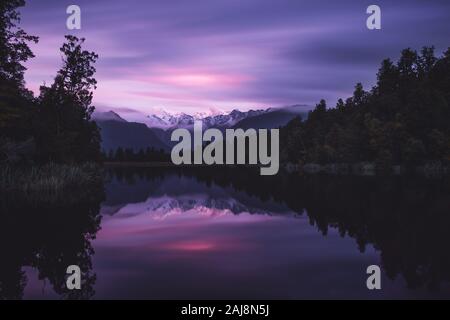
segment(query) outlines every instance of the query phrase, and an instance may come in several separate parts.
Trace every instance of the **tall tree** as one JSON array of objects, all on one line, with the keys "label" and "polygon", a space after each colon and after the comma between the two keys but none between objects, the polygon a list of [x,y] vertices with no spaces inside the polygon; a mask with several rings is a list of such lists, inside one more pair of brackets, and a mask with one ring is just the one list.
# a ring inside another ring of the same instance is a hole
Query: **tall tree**
[{"label": "tall tree", "polygon": [[433,47],[425,47],[418,53],[410,49],[403,50],[399,61],[395,64],[388,59],[383,61],[377,75],[377,84],[369,91],[365,91],[361,84],[357,84],[353,95],[344,102],[340,100],[335,108],[327,108],[324,100],[320,102],[304,122],[294,120],[281,130],[284,143],[281,150],[282,156],[290,161],[329,163],[351,163],[365,161],[374,162],[380,171],[389,172],[393,164],[402,164],[413,167],[421,164],[438,161],[450,164],[450,127],[448,123],[450,116],[450,49],[446,51],[442,57],[435,56]]},{"label": "tall tree", "polygon": [[91,121],[91,116],[95,108],[92,105],[93,91],[96,87],[97,82],[94,76],[96,71],[94,64],[98,58],[97,54],[82,49],[83,40],[68,34],[66,41],[61,48],[63,59],[63,65],[56,75],[54,83],[50,87],[42,86],[39,99],[41,122],[45,127],[40,128],[43,133],[40,140],[42,144],[43,156],[45,160],[64,162],[75,162],[95,160],[100,159],[100,137],[99,130],[95,122]]},{"label": "tall tree", "polygon": [[39,38],[27,34],[24,30],[19,27],[20,19],[20,12],[17,10],[25,4],[25,0],[1,0],[0,3],[0,162],[7,161],[7,162],[16,161],[22,158],[31,158],[33,148],[23,147],[26,146],[34,146],[32,138],[32,125],[35,112],[32,93],[25,88],[24,79],[24,73],[26,69],[23,63],[34,56],[28,44],[30,42],[37,42]]},{"label": "tall tree", "polygon": [[18,87],[23,88],[24,84],[24,72],[26,69],[22,63],[35,56],[34,55],[28,45],[28,42],[38,42],[38,37],[29,35],[21,28],[17,25],[20,23],[20,13],[17,9],[25,5],[25,0],[2,0],[0,3],[0,77],[2,81],[9,81],[17,85]]}]

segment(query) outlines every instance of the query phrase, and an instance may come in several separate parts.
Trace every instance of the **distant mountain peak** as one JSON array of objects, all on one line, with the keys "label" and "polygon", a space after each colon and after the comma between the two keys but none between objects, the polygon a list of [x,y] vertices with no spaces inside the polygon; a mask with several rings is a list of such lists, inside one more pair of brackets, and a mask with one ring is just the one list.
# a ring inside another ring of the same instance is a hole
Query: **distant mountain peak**
[{"label": "distant mountain peak", "polygon": [[125,120],[113,111],[103,112],[97,112],[93,114],[93,120],[96,121],[101,129],[102,141],[102,147],[104,151],[114,150],[118,147],[131,148],[135,150],[148,147],[153,147],[158,150],[161,149],[167,150],[175,144],[171,139],[172,130],[176,128],[185,128],[191,131],[196,120],[201,120],[203,125],[204,130],[212,127],[222,130],[229,128],[239,128],[246,129],[250,128],[259,129],[267,129],[278,128],[285,125],[297,115],[301,115],[303,119],[307,117],[308,106],[304,105],[293,105],[279,108],[258,109],[254,110],[242,111],[236,108],[227,113],[202,113],[188,114],[184,112],[173,114],[163,111],[145,116],[142,121],[133,122],[129,122]]},{"label": "distant mountain peak", "polygon": [[170,129],[175,128],[191,128],[196,120],[202,120],[204,128],[215,127],[231,127],[240,121],[248,117],[262,114],[268,110],[257,110],[241,111],[237,109],[233,109],[230,113],[214,113],[214,114],[202,112],[192,114],[188,114],[183,112],[174,114],[170,114],[166,112],[160,113],[160,115],[152,114],[148,115],[145,120],[146,125],[152,128]]},{"label": "distant mountain peak", "polygon": [[96,121],[109,121],[128,122],[119,115],[113,111],[108,111],[106,112],[94,112],[93,116],[92,114],[92,119]]},{"label": "distant mountain peak", "polygon": [[[228,127],[232,127],[238,123],[246,119],[266,114],[284,112],[282,113],[306,114],[310,106],[303,104],[297,104],[276,108],[272,107],[264,109],[251,109],[247,111],[242,111],[236,108],[229,112],[220,112],[216,109],[212,109],[208,112],[198,112],[191,114],[183,112],[175,113],[170,113],[164,110],[160,110],[144,117],[141,121],[137,120],[137,122],[146,124],[149,128],[161,129],[165,130],[177,128],[191,128],[196,120],[202,120],[204,128],[215,127],[223,128]],[[105,112],[95,112],[91,118],[95,121],[109,121],[128,122],[118,114],[112,110]]]}]

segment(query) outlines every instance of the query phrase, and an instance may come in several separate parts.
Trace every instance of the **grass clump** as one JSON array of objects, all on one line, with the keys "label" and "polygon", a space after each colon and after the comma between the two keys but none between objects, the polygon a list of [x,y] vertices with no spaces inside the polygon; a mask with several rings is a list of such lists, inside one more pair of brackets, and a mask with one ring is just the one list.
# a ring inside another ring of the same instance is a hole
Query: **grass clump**
[{"label": "grass clump", "polygon": [[67,198],[68,193],[74,196],[82,196],[102,186],[103,182],[101,169],[98,165],[89,163],[79,165],[57,164],[52,163],[40,166],[22,167],[4,166],[0,168],[0,191],[2,195],[18,197],[22,198],[53,202],[59,198],[63,197]]}]

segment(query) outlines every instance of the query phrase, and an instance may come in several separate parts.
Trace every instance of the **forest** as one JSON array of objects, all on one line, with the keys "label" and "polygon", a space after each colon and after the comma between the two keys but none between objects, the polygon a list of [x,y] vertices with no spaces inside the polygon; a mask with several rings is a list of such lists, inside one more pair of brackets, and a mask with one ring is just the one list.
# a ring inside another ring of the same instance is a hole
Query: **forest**
[{"label": "forest", "polygon": [[383,61],[377,75],[377,84],[369,91],[365,91],[360,82],[356,85],[353,96],[344,101],[340,99],[334,108],[328,108],[325,101],[321,100],[309,114],[307,119],[296,118],[280,131],[281,156],[283,160],[295,163],[311,163],[326,164],[335,163],[348,164],[368,161],[374,163],[379,172],[389,172],[395,164],[412,167],[432,162],[441,165],[448,164],[450,157],[450,48],[440,57],[436,57],[434,47],[424,47],[419,53],[410,49],[403,50],[396,64],[389,59]]}]

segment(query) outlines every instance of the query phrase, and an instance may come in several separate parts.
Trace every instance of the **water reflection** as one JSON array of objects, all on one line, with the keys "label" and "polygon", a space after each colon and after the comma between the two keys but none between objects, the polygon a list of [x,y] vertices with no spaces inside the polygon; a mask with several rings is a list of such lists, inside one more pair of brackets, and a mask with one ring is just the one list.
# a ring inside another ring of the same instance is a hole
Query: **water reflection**
[{"label": "water reflection", "polygon": [[[106,254],[99,254],[96,260],[100,266],[107,268],[106,260],[113,265],[118,258],[122,265],[111,278],[128,288],[111,292],[101,291],[100,295],[118,297],[181,298],[251,298],[366,297],[371,298],[394,297],[448,297],[450,254],[446,249],[449,239],[450,218],[448,212],[450,205],[448,181],[413,178],[377,179],[334,177],[302,177],[294,176],[262,177],[252,171],[235,169],[211,170],[203,168],[179,171],[118,170],[114,173],[107,188],[108,197],[102,208],[105,218],[96,248]],[[383,265],[384,272],[383,292],[369,292],[365,287],[365,268],[372,263]],[[112,251],[122,257],[107,260]],[[133,269],[129,274],[123,269]]]},{"label": "water reflection", "polygon": [[[106,199],[99,208],[99,200],[69,206],[59,205],[38,209],[7,209],[18,214],[2,215],[1,251],[6,263],[1,264],[0,293],[5,298],[28,298],[155,298],[159,299],[192,298],[207,299],[274,298],[450,298],[450,251],[446,248],[450,241],[450,188],[449,181],[412,178],[398,178],[368,179],[364,178],[281,175],[274,177],[262,177],[252,170],[199,168],[187,170],[161,169],[119,169],[107,171]],[[82,293],[68,292],[64,289],[64,265],[81,264],[86,282]],[[382,291],[368,291],[365,285],[365,268],[372,263],[383,267]],[[52,285],[42,292],[43,278]],[[22,266],[31,266],[36,274]]]},{"label": "water reflection", "polygon": [[[0,299],[23,299],[25,288],[41,290],[43,288],[30,288],[33,284],[30,280],[27,270],[33,270],[36,277],[45,283],[54,294],[64,299],[88,299],[94,296],[95,292],[94,288],[96,277],[95,273],[92,269],[92,262],[91,258],[94,251],[91,243],[100,227],[101,218],[99,214],[100,204],[104,197],[102,186],[98,186],[86,193],[68,194],[62,199],[53,199],[49,202],[45,201],[39,202],[34,199],[16,199],[8,197],[0,197],[0,252],[1,259],[0,268]],[[74,264],[80,267],[82,275],[82,289],[71,291],[66,289],[66,267]]]}]

